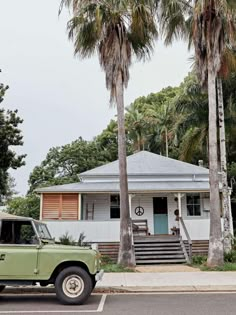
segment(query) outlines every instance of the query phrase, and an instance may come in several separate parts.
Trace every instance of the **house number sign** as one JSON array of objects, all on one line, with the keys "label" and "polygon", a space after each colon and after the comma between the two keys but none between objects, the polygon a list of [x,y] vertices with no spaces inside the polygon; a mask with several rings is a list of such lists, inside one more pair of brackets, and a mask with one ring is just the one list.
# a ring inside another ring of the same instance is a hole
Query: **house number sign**
[{"label": "house number sign", "polygon": [[135,214],[138,216],[142,216],[144,213],[144,208],[140,206],[137,206],[135,209]]}]

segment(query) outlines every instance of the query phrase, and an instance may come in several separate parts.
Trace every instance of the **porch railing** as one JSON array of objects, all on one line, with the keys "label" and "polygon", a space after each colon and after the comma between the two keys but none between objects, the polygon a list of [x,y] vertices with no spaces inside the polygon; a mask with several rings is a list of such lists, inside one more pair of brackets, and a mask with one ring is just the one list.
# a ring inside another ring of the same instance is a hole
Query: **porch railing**
[{"label": "porch railing", "polygon": [[187,239],[189,251],[188,250],[188,254],[186,248],[182,239],[182,236],[180,240],[181,241],[182,247],[185,253],[187,261],[190,263],[191,263],[192,259],[192,241],[189,234],[183,219],[182,217],[179,217],[179,221],[181,224],[184,232]]}]

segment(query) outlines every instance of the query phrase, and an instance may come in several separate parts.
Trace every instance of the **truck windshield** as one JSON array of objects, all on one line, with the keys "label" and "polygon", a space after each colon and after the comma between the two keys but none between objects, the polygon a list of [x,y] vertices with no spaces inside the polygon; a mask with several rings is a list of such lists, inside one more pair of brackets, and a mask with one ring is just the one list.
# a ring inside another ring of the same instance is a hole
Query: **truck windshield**
[{"label": "truck windshield", "polygon": [[41,223],[35,222],[35,224],[38,234],[41,239],[45,239],[52,240],[52,238],[46,225]]}]

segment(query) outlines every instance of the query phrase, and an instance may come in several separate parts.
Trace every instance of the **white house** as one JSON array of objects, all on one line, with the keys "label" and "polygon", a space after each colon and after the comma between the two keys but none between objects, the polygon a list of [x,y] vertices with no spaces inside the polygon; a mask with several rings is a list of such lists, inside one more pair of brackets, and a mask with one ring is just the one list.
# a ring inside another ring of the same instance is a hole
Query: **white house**
[{"label": "white house", "polygon": [[[209,173],[208,169],[155,154],[146,151],[142,151],[127,157],[127,164],[129,199],[131,216],[135,223],[134,227],[140,227],[145,221],[148,229],[146,234],[158,236],[180,234],[184,240],[189,238],[193,241],[209,240],[210,212],[209,189]],[[77,183],[36,189],[41,196],[41,204],[40,219],[46,221],[53,235],[58,238],[67,231],[74,239],[78,239],[80,233],[84,232],[86,239],[92,242],[119,242],[119,218],[120,214],[119,201],[119,171],[118,160],[85,172],[80,175],[81,182]]]}]

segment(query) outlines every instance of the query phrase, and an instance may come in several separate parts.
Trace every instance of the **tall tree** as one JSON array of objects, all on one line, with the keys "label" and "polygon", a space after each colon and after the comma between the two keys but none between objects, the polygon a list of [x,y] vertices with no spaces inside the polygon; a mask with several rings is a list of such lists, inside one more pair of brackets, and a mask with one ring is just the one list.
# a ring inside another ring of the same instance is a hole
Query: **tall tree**
[{"label": "tall tree", "polygon": [[148,0],[62,0],[61,5],[61,9],[65,6],[70,8],[73,15],[71,19],[68,23],[68,33],[69,37],[74,43],[74,52],[83,58],[92,56],[97,50],[100,64],[105,73],[106,79],[106,86],[110,93],[110,102],[116,104],[118,117],[118,148],[120,179],[120,210],[121,215],[120,222],[120,246],[118,262],[124,266],[133,265],[135,264],[134,250],[132,244],[132,225],[129,208],[126,157],[125,125],[124,116],[124,88],[127,87],[129,79],[129,70],[133,55],[142,58],[149,55],[153,45],[153,41],[157,34],[156,26],[152,10],[156,1]]},{"label": "tall tree", "polygon": [[103,165],[108,161],[104,158],[105,154],[100,148],[96,141],[87,141],[79,137],[78,139],[69,144],[59,147],[54,147],[50,149],[46,157],[46,159],[41,162],[41,165],[35,167],[30,175],[28,183],[29,183],[30,188],[28,193],[32,193],[36,188],[54,185],[60,185],[75,182],[79,182],[79,174],[95,167]]},{"label": "tall tree", "polygon": [[[190,39],[190,44],[194,43],[196,64],[197,68],[202,84],[207,85],[208,91],[209,123],[209,141],[210,199],[211,203],[210,220],[210,237],[208,257],[208,265],[211,266],[223,264],[223,250],[220,211],[219,182],[218,175],[217,128],[216,83],[216,79],[221,66],[225,50],[229,44],[234,45],[235,39],[235,17],[234,13],[235,5],[235,1],[231,0],[197,0],[191,1],[173,0],[170,2],[178,5],[170,6],[172,11],[175,10],[175,14],[166,13],[165,9],[168,8],[168,1],[162,0],[164,9],[161,16],[162,23],[166,38],[166,42],[170,43],[174,37],[179,37],[178,33],[188,35]],[[183,4],[189,18],[186,24],[184,22],[186,15],[181,12],[180,8]]]},{"label": "tall tree", "polygon": [[219,185],[218,170],[217,130],[217,113],[216,90],[216,79],[221,67],[224,54],[226,48],[229,43],[234,44],[235,38],[235,18],[231,4],[236,3],[226,0],[196,0],[195,3],[192,28],[192,37],[195,49],[195,55],[198,68],[202,83],[207,83],[209,106],[209,159],[210,181],[210,199],[211,203],[210,220],[210,233],[208,259],[208,265],[212,266],[223,264],[223,249],[221,225],[220,212]]},{"label": "tall tree", "polygon": [[236,69],[236,57],[235,53],[232,49],[226,48],[221,64],[221,68],[218,74],[217,83],[216,82],[217,88],[218,114],[219,127],[220,159],[220,163],[222,182],[222,203],[224,222],[224,251],[227,253],[232,250],[232,238],[233,236],[231,232],[232,215],[230,206],[228,186],[227,171],[226,143],[225,122],[224,97],[223,99],[223,85],[222,78],[228,77],[231,72]]},{"label": "tall tree", "polygon": [[[14,146],[19,146],[23,145],[21,130],[17,126],[24,121],[17,115],[17,110],[13,111],[2,109],[0,107],[0,203],[3,202],[6,197],[9,193],[9,184],[11,180],[9,173],[9,169],[16,169],[20,167],[25,164],[24,159],[25,155],[17,155],[14,150]],[[8,87],[0,84],[0,104],[4,99],[5,94]]]}]

